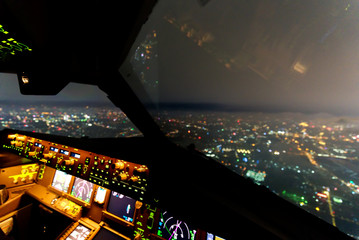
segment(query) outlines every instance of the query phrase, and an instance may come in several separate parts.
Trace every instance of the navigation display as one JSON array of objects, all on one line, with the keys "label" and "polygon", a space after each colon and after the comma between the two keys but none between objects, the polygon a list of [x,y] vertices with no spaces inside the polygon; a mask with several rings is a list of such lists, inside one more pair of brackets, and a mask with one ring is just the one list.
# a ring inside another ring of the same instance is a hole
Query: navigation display
[{"label": "navigation display", "polygon": [[71,195],[75,197],[88,203],[90,202],[93,190],[94,184],[82,179],[76,177],[72,188]]},{"label": "navigation display", "polygon": [[51,186],[57,189],[66,193],[68,192],[68,191],[72,176],[64,172],[57,170],[56,170]]},{"label": "navigation display", "polygon": [[196,230],[194,230],[187,224],[183,221],[174,218],[171,214],[166,211],[165,212],[161,212],[161,215],[158,228],[157,235],[166,239],[182,239],[195,240]]},{"label": "navigation display", "polygon": [[71,233],[66,239],[67,240],[83,240],[87,239],[87,236],[91,233],[91,229],[88,228],[81,224],[79,224]]},{"label": "navigation display", "polygon": [[135,210],[135,206],[136,200],[133,199],[124,195],[118,193],[114,191],[112,191],[110,197],[108,206],[107,211],[127,221],[132,223],[133,221],[134,214]]}]

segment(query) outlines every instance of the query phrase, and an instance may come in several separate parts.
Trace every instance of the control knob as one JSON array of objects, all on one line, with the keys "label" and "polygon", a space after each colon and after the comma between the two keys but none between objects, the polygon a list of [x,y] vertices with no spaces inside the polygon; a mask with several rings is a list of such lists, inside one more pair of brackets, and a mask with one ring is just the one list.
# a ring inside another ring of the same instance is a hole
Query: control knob
[{"label": "control knob", "polygon": [[138,168],[137,167],[136,171],[142,173],[146,172],[147,168],[148,167],[142,166]]},{"label": "control knob", "polygon": [[43,153],[44,158],[49,159],[53,157],[55,155],[51,152],[48,153],[44,154]]},{"label": "control knob", "polygon": [[18,141],[14,140],[16,141],[11,141],[11,145],[14,145],[18,147],[20,147],[24,144],[20,141]]},{"label": "control knob", "polygon": [[120,173],[120,175],[119,175],[122,181],[123,181],[127,180],[128,176],[126,173]]},{"label": "control knob", "polygon": [[124,169],[125,165],[122,161],[117,161],[116,163],[112,164],[112,169],[117,169],[121,170]]},{"label": "control knob", "polygon": [[130,180],[134,182],[138,182],[139,181],[139,177],[137,176],[131,176]]},{"label": "control knob", "polygon": [[68,160],[64,160],[62,163],[62,165],[71,166],[69,165],[74,165],[74,161],[75,163],[74,159],[70,159]]},{"label": "control knob", "polygon": [[141,234],[140,233],[136,233],[138,234],[134,237],[134,240],[141,240],[142,238]]},{"label": "control knob", "polygon": [[36,151],[32,151],[34,152],[28,152],[29,156],[35,156],[36,155]]}]

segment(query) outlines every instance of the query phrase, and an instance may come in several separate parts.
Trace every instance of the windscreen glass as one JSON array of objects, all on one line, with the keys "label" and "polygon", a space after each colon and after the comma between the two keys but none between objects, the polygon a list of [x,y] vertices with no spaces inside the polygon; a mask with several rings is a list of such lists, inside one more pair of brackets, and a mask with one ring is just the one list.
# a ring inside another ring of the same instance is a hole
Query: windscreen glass
[{"label": "windscreen glass", "polygon": [[186,147],[190,145],[239,174],[269,188],[278,195],[335,226],[352,236],[359,236],[359,119],[359,50],[359,2],[350,0],[340,1],[265,1],[214,0],[210,1],[187,0],[183,1],[165,0],[158,3],[137,38],[126,60],[119,70],[146,106],[167,136],[177,143]]},{"label": "windscreen glass", "polygon": [[39,96],[21,95],[19,89],[17,78],[16,74],[8,74],[0,73],[0,130],[7,128],[19,130],[72,137],[89,137],[93,138],[116,137],[124,137],[141,136],[142,134],[119,108],[115,107],[101,90],[95,86],[71,83],[56,96]]}]

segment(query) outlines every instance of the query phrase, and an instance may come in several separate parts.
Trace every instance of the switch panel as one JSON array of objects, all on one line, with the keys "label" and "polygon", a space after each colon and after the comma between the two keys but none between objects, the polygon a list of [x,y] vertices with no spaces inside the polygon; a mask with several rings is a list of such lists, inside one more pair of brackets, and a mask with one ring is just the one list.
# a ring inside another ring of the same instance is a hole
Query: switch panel
[{"label": "switch panel", "polygon": [[130,162],[123,160],[75,148],[52,142],[14,133],[7,136],[7,142],[3,144],[3,148],[15,152],[24,157],[46,165],[55,169],[63,171],[72,175],[89,181],[105,188],[120,192],[135,199],[142,201],[146,199],[146,193],[149,174],[149,170],[147,166]]}]

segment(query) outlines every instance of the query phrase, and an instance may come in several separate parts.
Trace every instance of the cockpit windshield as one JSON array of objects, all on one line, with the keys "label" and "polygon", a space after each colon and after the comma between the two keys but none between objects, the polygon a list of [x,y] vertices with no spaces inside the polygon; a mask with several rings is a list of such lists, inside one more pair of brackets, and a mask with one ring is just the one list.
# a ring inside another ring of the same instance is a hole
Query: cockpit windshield
[{"label": "cockpit windshield", "polygon": [[115,107],[102,91],[98,88],[90,85],[71,83],[62,91],[57,96],[26,96],[20,94],[17,78],[15,74],[0,74],[0,129],[9,128],[16,130],[20,130],[79,138],[84,137],[96,138],[123,137],[128,137],[141,136],[142,134],[119,108]]},{"label": "cockpit windshield", "polygon": [[359,110],[358,106],[359,86],[358,82],[359,70],[359,3],[355,1],[237,1],[233,0],[191,1],[163,0],[158,3],[137,38],[124,64],[120,67],[120,71],[144,103],[167,136],[177,143],[195,148],[241,175],[267,187],[278,195],[316,215],[352,236],[359,236],[359,169]]}]

